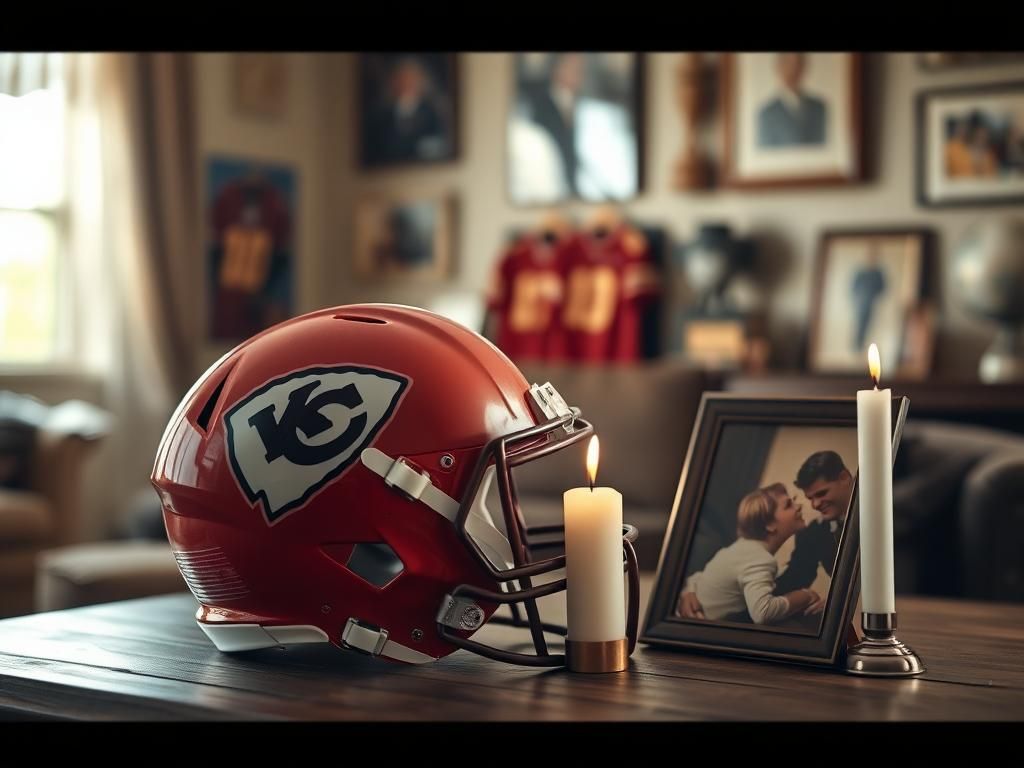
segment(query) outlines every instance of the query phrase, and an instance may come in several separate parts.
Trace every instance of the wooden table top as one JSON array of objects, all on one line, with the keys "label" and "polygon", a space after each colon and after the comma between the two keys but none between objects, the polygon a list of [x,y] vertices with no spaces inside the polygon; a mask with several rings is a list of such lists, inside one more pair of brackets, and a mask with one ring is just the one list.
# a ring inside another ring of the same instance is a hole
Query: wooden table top
[{"label": "wooden table top", "polygon": [[[850,676],[837,671],[638,646],[625,674],[589,675],[511,666],[461,651],[433,664],[404,667],[326,645],[296,646],[229,655],[218,652],[194,623],[195,602],[190,594],[177,594],[22,617],[0,621],[0,719],[45,717],[96,720],[568,720],[873,720],[1024,720],[1024,605],[899,597],[900,638],[917,650],[928,671],[916,679],[873,679]],[[476,638],[530,652],[527,631],[487,624]],[[541,600],[542,613],[552,619],[565,610],[563,597]],[[644,574],[642,594],[649,594],[652,574]]]}]

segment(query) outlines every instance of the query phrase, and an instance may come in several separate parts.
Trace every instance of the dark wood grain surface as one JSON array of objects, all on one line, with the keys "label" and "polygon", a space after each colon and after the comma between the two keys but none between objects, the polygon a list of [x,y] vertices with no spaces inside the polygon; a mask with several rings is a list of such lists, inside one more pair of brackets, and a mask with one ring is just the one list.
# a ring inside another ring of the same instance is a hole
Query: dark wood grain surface
[{"label": "dark wood grain surface", "polygon": [[[918,679],[864,679],[833,671],[638,646],[626,674],[582,675],[509,666],[461,651],[428,666],[399,666],[324,645],[299,646],[229,655],[219,653],[195,625],[193,597],[185,593],[29,616],[0,621],[0,718],[46,718],[105,720],[225,719],[374,720],[1011,720],[1024,719],[1024,605],[899,597],[900,637],[919,653],[929,670]],[[529,650],[519,630],[488,624],[477,637]],[[542,600],[542,610],[550,619],[564,613],[563,598]],[[651,574],[645,574],[642,593],[649,594]]]}]

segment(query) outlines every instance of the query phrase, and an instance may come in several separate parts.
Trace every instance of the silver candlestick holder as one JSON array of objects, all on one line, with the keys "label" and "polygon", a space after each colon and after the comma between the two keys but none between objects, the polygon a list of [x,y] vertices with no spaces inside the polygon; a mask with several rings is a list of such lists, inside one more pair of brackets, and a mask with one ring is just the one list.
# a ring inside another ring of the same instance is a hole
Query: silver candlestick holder
[{"label": "silver candlestick holder", "polygon": [[907,677],[924,673],[926,669],[920,658],[912,649],[897,638],[895,632],[897,625],[897,613],[881,614],[863,612],[861,616],[864,638],[848,649],[846,663],[846,672],[856,675],[879,677]]}]

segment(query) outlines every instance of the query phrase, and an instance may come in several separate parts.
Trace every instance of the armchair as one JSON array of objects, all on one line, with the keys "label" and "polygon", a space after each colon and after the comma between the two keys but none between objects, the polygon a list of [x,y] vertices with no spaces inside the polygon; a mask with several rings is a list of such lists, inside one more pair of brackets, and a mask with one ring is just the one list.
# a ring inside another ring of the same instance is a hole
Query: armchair
[{"label": "armchair", "polygon": [[76,540],[80,518],[82,473],[87,459],[106,430],[104,414],[83,403],[71,402],[45,411],[45,417],[36,423],[25,488],[0,488],[0,618],[32,612],[33,606],[37,555],[41,550]]}]

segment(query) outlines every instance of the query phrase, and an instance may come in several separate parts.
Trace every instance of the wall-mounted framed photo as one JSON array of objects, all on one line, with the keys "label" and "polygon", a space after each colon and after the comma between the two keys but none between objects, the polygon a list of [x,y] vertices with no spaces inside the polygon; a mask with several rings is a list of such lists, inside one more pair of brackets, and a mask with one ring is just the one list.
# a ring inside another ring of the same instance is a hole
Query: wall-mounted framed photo
[{"label": "wall-mounted framed photo", "polygon": [[[695,422],[640,639],[643,643],[824,666],[840,664],[859,592],[858,550],[859,530],[856,485],[858,455],[856,398],[757,398],[705,392]],[[892,400],[894,456],[908,407],[905,397]]]},{"label": "wall-mounted framed photo", "polygon": [[369,169],[454,161],[458,153],[457,56],[453,53],[363,53],[358,55],[358,72],[360,129],[359,136],[359,161],[362,168]]},{"label": "wall-mounted framed photo", "polygon": [[288,61],[285,53],[234,53],[235,100],[238,111],[244,114],[272,118],[281,118],[284,114],[287,102],[288,70]]},{"label": "wall-mounted framed photo", "polygon": [[290,317],[294,309],[294,235],[296,227],[296,172],[290,167],[253,159],[211,156],[206,163],[206,195],[208,240],[206,245],[209,305],[209,337],[213,340],[242,340]]},{"label": "wall-mounted framed photo", "polygon": [[837,52],[815,53],[786,52],[723,54],[721,66],[721,113],[723,117],[724,141],[721,184],[728,187],[763,188],[857,183],[864,175],[863,127],[862,54]]},{"label": "wall-mounted framed photo", "polygon": [[927,311],[926,292],[934,238],[931,230],[911,228],[875,230],[827,230],[820,235],[813,287],[807,362],[809,370],[820,373],[864,375],[868,350],[872,341],[878,345],[883,373],[888,377],[925,378],[930,372],[935,330],[934,314]]},{"label": "wall-mounted framed photo", "polygon": [[917,191],[919,204],[933,207],[1002,204],[1018,204],[1024,201],[1024,81],[997,84],[937,89],[919,93],[917,99]]},{"label": "wall-mounted framed photo", "polygon": [[508,188],[510,200],[516,205],[543,205],[572,200],[615,203],[636,197],[641,187],[641,147],[642,59],[638,53],[601,53],[549,52],[514,54],[513,90],[506,131]]},{"label": "wall-mounted framed photo", "polygon": [[447,195],[412,199],[368,198],[358,201],[356,206],[354,271],[356,275],[369,278],[394,278],[437,279],[449,275],[453,260],[454,200]]}]

